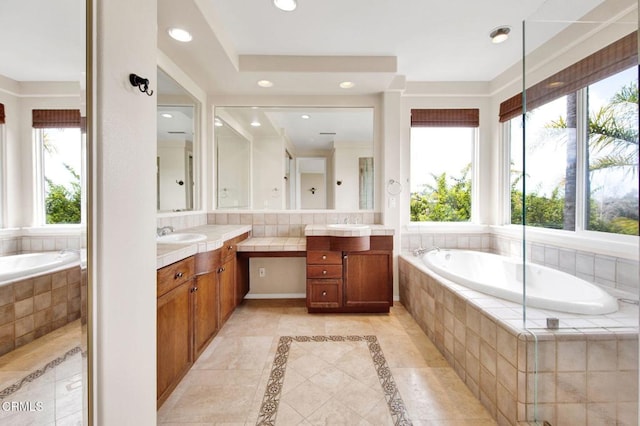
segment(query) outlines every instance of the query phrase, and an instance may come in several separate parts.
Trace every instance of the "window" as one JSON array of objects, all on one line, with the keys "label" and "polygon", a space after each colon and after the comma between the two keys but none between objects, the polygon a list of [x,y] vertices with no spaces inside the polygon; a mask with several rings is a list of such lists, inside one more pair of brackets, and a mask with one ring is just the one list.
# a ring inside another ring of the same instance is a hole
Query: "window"
[{"label": "window", "polygon": [[[44,224],[76,224],[81,222],[81,202],[82,140],[79,117],[79,112],[72,110],[34,110],[34,132],[39,158],[39,177],[38,181],[40,198],[40,215]],[[68,115],[72,111],[72,120],[65,120],[64,114]],[[77,114],[77,122],[74,120]]]},{"label": "window", "polygon": [[[474,144],[478,122],[478,110],[412,110],[412,121],[410,145],[410,213],[412,222],[458,222],[471,220],[472,180],[472,165]],[[456,114],[470,115],[470,121],[465,117],[455,117]],[[443,111],[450,116],[443,119],[441,115]],[[420,112],[424,113],[422,119],[420,121]]]},{"label": "window", "polygon": [[5,109],[4,104],[0,103],[0,228],[4,226],[4,192],[3,194],[4,185],[3,181],[5,174],[4,167],[5,169],[5,148],[4,135],[5,113]]},{"label": "window", "polygon": [[625,234],[638,235],[639,203],[638,179],[638,99],[637,68],[634,67],[593,84],[587,88],[587,102],[589,114],[586,153],[588,168],[586,175],[586,190],[587,206],[585,210],[587,230],[591,230]]},{"label": "window", "polygon": [[[542,227],[569,230],[587,230],[623,234],[638,235],[638,98],[637,69],[633,67],[597,81],[583,88],[537,107],[526,114],[526,174],[523,180],[523,168],[522,115],[509,120],[511,160],[511,223]],[[526,208],[523,216],[522,208],[523,200]]]}]

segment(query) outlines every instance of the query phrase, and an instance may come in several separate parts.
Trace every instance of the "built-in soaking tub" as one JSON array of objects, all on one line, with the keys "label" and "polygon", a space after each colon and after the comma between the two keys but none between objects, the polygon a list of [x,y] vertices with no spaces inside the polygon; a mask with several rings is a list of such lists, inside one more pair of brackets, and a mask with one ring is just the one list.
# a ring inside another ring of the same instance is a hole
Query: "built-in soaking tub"
[{"label": "built-in soaking tub", "polygon": [[464,250],[433,249],[422,256],[422,260],[427,267],[442,276],[465,287],[517,303],[523,303],[523,283],[526,283],[526,304],[530,307],[573,313],[591,315],[609,314],[618,311],[618,303],[616,299],[596,285],[564,272],[536,264],[527,264],[524,268],[521,260],[483,252]]},{"label": "built-in soaking tub", "polygon": [[7,256],[0,257],[0,284],[18,279],[32,277],[44,272],[52,271],[79,262],[79,251],[62,250],[62,251],[41,252]]},{"label": "built-in soaking tub", "polygon": [[[474,395],[500,424],[516,425],[522,422],[548,422],[553,425],[580,425],[595,424],[638,425],[637,407],[638,395],[638,306],[620,302],[617,312],[602,314],[585,314],[571,313],[555,305],[542,308],[527,307],[526,325],[523,317],[522,296],[515,288],[510,296],[506,282],[515,282],[518,288],[522,287],[521,275],[522,267],[504,257],[453,250],[442,250],[419,257],[403,253],[398,260],[400,301]],[[572,300],[592,291],[591,286],[562,290],[564,286],[572,286],[571,279],[532,265],[526,276],[528,296],[549,284],[552,296],[571,294]],[[549,316],[558,320],[559,328],[547,328]],[[611,306],[611,301],[603,303]]]},{"label": "built-in soaking tub", "polygon": [[83,306],[86,302],[86,269],[82,270],[79,250],[64,250],[63,251],[34,253],[0,257],[0,355],[7,353],[73,321],[83,318]]}]

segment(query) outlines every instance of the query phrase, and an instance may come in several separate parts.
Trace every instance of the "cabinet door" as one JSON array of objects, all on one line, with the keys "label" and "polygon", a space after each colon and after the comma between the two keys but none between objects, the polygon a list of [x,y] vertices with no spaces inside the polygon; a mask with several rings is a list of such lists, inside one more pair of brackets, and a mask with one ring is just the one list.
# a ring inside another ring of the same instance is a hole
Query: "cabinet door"
[{"label": "cabinet door", "polygon": [[189,280],[182,284],[157,299],[157,390],[158,406],[161,405],[192,365],[192,355],[191,294],[193,286],[193,280]]},{"label": "cabinet door", "polygon": [[215,272],[201,275],[196,278],[196,283],[194,295],[194,360],[198,358],[218,330],[218,308],[217,275]]},{"label": "cabinet door", "polygon": [[236,291],[235,268],[235,260],[229,260],[222,265],[218,270],[218,276],[220,299],[219,307],[220,313],[220,324],[224,323],[236,306]]},{"label": "cabinet door", "polygon": [[391,253],[385,252],[367,251],[369,252],[349,252],[344,259],[344,298],[346,307],[367,307],[375,310],[388,308],[392,304],[393,290],[392,267]]}]

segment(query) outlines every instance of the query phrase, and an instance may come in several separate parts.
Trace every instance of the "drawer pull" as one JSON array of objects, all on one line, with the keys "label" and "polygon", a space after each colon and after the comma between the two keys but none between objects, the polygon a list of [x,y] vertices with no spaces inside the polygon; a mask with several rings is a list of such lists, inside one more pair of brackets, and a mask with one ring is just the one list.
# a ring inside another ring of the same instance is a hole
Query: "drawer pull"
[{"label": "drawer pull", "polygon": [[325,260],[327,259],[327,256],[326,255],[322,255],[322,259]]},{"label": "drawer pull", "polygon": [[327,291],[323,291],[322,294],[322,296],[327,296]]},{"label": "drawer pull", "polygon": [[328,274],[327,273],[327,270],[323,270],[322,273],[324,275]]},{"label": "drawer pull", "polygon": [[178,279],[183,277],[184,276],[183,272],[177,272],[174,277],[174,279]]}]

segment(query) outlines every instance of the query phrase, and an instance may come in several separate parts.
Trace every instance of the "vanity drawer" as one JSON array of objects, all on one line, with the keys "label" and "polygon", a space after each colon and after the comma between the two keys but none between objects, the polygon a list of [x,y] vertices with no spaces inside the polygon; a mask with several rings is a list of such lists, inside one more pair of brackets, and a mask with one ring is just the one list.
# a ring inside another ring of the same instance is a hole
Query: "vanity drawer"
[{"label": "vanity drawer", "polygon": [[307,251],[307,264],[322,265],[327,264],[342,265],[342,253],[337,251]]},{"label": "vanity drawer", "polygon": [[166,293],[192,278],[195,270],[195,264],[194,257],[192,256],[188,258],[177,262],[162,268],[157,271],[157,295],[160,296]]},{"label": "vanity drawer", "polygon": [[342,280],[319,280],[309,279],[307,282],[307,301],[308,307],[335,308],[341,306],[342,294]]},{"label": "vanity drawer", "polygon": [[241,235],[226,241],[224,243],[223,247],[220,249],[221,251],[222,262],[224,263],[232,258],[235,258],[237,251],[237,244],[242,241],[248,238],[248,232]]},{"label": "vanity drawer", "polygon": [[338,265],[307,265],[307,278],[315,278],[322,279],[331,278],[333,279],[338,278],[342,278],[342,264]]}]

